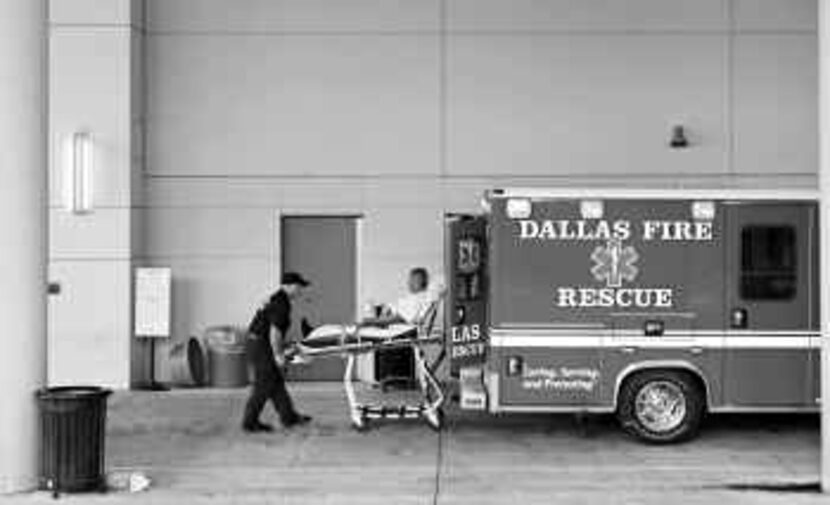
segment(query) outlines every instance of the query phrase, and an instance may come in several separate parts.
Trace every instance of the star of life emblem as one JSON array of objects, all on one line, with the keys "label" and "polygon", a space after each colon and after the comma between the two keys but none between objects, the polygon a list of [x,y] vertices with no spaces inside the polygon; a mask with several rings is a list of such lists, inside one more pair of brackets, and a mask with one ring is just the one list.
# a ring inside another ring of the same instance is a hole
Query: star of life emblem
[{"label": "star of life emblem", "polygon": [[624,280],[630,282],[634,281],[638,273],[638,269],[635,265],[639,257],[633,246],[623,246],[621,240],[615,238],[609,240],[605,246],[597,246],[591,255],[591,260],[595,263],[590,272],[597,281],[606,281],[608,288],[620,288]]}]

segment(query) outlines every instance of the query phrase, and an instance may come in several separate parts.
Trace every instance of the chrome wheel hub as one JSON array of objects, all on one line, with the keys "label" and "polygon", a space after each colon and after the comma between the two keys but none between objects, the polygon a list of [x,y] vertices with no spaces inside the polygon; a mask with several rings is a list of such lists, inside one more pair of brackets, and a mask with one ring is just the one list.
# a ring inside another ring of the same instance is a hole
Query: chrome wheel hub
[{"label": "chrome wheel hub", "polygon": [[639,390],[635,400],[635,416],[642,425],[649,430],[656,433],[665,433],[676,429],[684,420],[687,408],[685,395],[679,386],[669,381],[655,381],[647,384]]}]

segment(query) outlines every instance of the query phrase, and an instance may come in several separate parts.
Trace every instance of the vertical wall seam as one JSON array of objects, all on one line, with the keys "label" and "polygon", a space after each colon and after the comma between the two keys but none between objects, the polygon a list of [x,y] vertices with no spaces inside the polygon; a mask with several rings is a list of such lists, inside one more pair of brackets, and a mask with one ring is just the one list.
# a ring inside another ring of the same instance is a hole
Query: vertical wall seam
[{"label": "vertical wall seam", "polygon": [[439,27],[439,100],[439,176],[442,179],[448,176],[448,147],[449,143],[448,134],[448,29],[447,23],[448,0],[440,0]]},{"label": "vertical wall seam", "polygon": [[[141,87],[140,94],[140,135],[141,143],[138,147],[141,151],[141,160],[137,179],[140,186],[137,190],[140,197],[140,209],[133,208],[133,212],[140,212],[137,219],[139,229],[134,235],[139,243],[133,245],[140,250],[141,263],[146,265],[149,252],[146,246],[149,234],[146,228],[146,213],[143,209],[147,196],[147,175],[149,167],[149,92],[150,74],[148,0],[141,0],[141,19],[139,27],[140,39],[140,70],[139,82]],[[141,381],[147,376],[149,381],[156,380],[150,374],[165,367],[157,367],[155,346],[144,345],[143,356],[141,360]],[[175,303],[175,279],[171,286],[171,304]],[[171,328],[175,328],[175,321],[171,321]],[[130,295],[131,302],[134,290]],[[131,271],[131,281],[134,277]],[[134,199],[131,204],[136,205]]]},{"label": "vertical wall seam", "polygon": [[726,0],[727,4],[727,21],[728,25],[725,61],[726,59],[726,105],[725,112],[726,116],[727,142],[726,171],[729,176],[731,185],[733,179],[737,174],[735,163],[736,159],[735,147],[736,143],[735,120],[735,50],[736,32],[737,28],[736,23],[735,0]]},{"label": "vertical wall seam", "polygon": [[[43,90],[44,137],[41,141],[46,154],[44,160],[46,173],[45,194],[45,223],[42,235],[46,250],[44,254],[46,258],[46,270],[44,274],[48,283],[52,282],[51,254],[49,245],[51,228],[52,178],[53,172],[53,154],[50,149],[53,141],[50,124],[51,120],[51,87],[52,83],[51,70],[51,55],[52,27],[50,22],[51,18],[51,0],[42,0],[44,4],[45,18],[43,49],[45,53],[42,64],[44,77],[42,82]],[[49,386],[51,382],[51,364],[50,359],[51,329],[49,309],[49,301],[47,295],[47,301],[44,307],[44,316],[46,320],[44,331],[44,352],[46,357],[42,377],[45,382],[44,386]]]}]

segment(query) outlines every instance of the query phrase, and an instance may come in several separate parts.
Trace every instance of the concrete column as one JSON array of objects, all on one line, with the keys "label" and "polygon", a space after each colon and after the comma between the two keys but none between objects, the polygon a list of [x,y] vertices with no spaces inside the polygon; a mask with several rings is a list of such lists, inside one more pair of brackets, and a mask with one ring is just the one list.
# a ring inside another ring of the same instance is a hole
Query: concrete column
[{"label": "concrete column", "polygon": [[821,484],[824,492],[830,492],[830,0],[819,0],[819,157],[820,215],[820,241],[821,253],[820,257],[821,337],[821,400]]},{"label": "concrete column", "polygon": [[[60,284],[62,292],[49,298],[49,385],[93,385],[122,389],[141,381],[143,347],[132,339],[132,272],[140,240],[140,199],[143,182],[143,4],[135,0],[52,0],[50,4],[49,138],[51,142],[50,281]],[[93,137],[92,210],[86,214],[73,214],[65,210],[66,173],[63,169],[65,142],[78,131],[89,131]]]},{"label": "concrete column", "polygon": [[38,418],[34,392],[45,383],[46,341],[47,197],[46,93],[47,9],[45,0],[0,0],[0,132],[0,494],[29,490],[36,485],[38,454]]}]

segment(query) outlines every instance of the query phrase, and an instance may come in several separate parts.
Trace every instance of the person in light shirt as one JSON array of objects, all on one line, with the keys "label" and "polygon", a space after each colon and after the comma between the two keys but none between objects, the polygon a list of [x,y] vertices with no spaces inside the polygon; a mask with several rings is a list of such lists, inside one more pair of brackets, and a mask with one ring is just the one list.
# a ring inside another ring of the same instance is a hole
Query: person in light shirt
[{"label": "person in light shirt", "polygon": [[405,323],[415,325],[421,322],[429,309],[435,300],[435,295],[429,291],[429,275],[426,269],[421,267],[411,269],[408,279],[408,293],[386,309],[385,317],[379,319],[385,319],[388,324],[395,323]]}]

